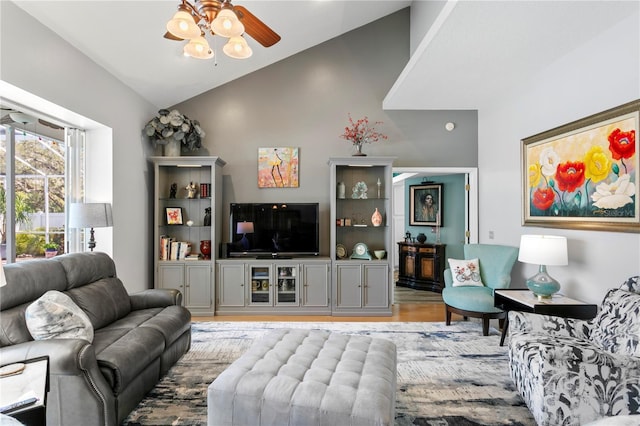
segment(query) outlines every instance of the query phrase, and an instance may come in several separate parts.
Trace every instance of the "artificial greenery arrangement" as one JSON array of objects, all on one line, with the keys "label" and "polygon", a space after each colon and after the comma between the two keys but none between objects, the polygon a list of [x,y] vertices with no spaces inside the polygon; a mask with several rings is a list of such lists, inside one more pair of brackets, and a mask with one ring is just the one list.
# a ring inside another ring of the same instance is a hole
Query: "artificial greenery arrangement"
[{"label": "artificial greenery arrangement", "polygon": [[176,108],[170,111],[166,109],[161,109],[156,116],[145,125],[144,132],[154,146],[167,144],[171,138],[176,141],[180,142],[183,147],[191,151],[201,148],[203,139],[205,134],[197,120],[193,120],[182,114]]}]

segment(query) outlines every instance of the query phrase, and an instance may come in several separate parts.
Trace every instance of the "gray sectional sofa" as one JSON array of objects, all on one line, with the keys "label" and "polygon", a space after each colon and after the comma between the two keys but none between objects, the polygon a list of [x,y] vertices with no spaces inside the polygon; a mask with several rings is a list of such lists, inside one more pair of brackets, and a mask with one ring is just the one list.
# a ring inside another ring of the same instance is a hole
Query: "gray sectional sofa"
[{"label": "gray sectional sofa", "polygon": [[[47,425],[118,425],[132,411],[145,395],[180,357],[189,350],[191,343],[191,314],[181,305],[182,294],[176,290],[153,289],[129,295],[121,281],[117,278],[115,264],[109,256],[102,252],[68,254],[45,260],[32,260],[5,265],[5,273],[8,284],[0,289],[0,366],[46,355],[50,360],[50,391],[47,402]],[[94,329],[93,342],[82,339],[65,339],[33,340],[26,323],[25,314],[26,308],[50,289],[65,293],[87,314]]]}]

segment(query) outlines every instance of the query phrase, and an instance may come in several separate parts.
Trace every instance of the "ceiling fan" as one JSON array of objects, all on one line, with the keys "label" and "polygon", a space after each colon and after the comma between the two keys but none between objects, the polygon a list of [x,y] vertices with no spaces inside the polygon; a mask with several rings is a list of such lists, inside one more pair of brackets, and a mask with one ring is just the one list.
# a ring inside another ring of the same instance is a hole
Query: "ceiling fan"
[{"label": "ceiling fan", "polygon": [[37,122],[37,123],[51,128],[55,130],[62,130],[65,128],[58,125],[42,119],[34,117],[30,115],[14,110],[10,108],[0,108],[1,110],[6,111],[12,111],[1,117],[0,120],[0,125],[5,125],[20,124],[23,126]]},{"label": "ceiling fan", "polygon": [[190,40],[184,47],[184,54],[199,59],[209,59],[215,55],[204,36],[208,33],[230,39],[223,47],[224,53],[233,58],[240,59],[249,58],[252,54],[252,50],[241,34],[246,33],[265,47],[270,47],[280,41],[281,37],[254,15],[242,6],[232,5],[231,0],[196,0],[193,4],[186,0],[182,0],[175,15],[167,24],[167,32],[164,37],[173,40]]}]

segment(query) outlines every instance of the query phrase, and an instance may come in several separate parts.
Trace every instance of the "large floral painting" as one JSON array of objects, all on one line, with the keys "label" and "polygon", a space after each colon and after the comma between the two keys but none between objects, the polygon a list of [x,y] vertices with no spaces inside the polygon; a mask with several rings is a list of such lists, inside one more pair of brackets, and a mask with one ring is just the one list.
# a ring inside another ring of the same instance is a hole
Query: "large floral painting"
[{"label": "large floral painting", "polygon": [[621,106],[522,140],[523,174],[523,225],[571,228],[579,228],[631,232],[640,232],[639,208],[637,193],[639,187],[638,174],[639,164],[637,135],[640,124],[640,99]]},{"label": "large floral painting", "polygon": [[299,161],[298,148],[292,147],[273,147],[269,148],[259,148],[258,157],[258,188],[295,188],[299,187]]}]

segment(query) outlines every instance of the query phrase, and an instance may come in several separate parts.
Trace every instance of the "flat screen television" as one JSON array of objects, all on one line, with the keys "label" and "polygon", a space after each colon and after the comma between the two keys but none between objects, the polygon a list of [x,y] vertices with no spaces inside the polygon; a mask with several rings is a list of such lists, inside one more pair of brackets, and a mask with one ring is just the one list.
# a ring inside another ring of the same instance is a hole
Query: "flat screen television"
[{"label": "flat screen television", "polygon": [[299,255],[319,255],[319,203],[230,203],[230,238],[231,244],[228,245],[228,252],[230,256],[279,257]]}]

